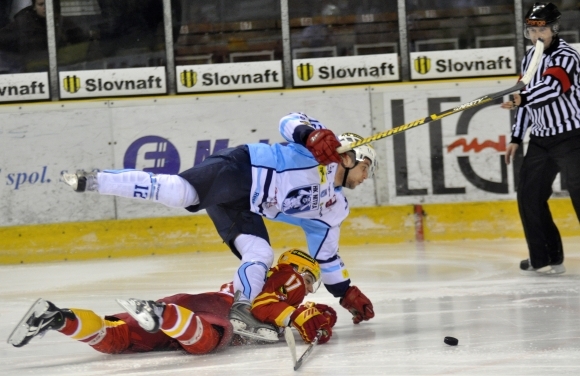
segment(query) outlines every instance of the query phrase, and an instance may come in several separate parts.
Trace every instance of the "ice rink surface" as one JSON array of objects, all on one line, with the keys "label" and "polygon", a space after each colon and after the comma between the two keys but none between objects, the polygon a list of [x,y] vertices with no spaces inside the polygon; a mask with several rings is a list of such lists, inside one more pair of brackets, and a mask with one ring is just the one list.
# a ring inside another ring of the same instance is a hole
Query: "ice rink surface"
[{"label": "ice rink surface", "polygon": [[[219,353],[195,356],[180,352],[157,352],[129,355],[106,355],[53,331],[21,348],[14,348],[6,343],[8,335],[32,303],[41,296],[59,306],[91,309],[101,315],[121,312],[114,299],[131,297],[153,299],[176,293],[214,291],[231,279],[238,265],[237,259],[229,252],[188,254],[171,256],[28,265],[0,266],[0,375],[259,375],[264,376],[289,375],[580,375],[580,238],[564,238],[567,273],[559,276],[530,277],[518,275],[519,260],[528,257],[524,240],[492,241],[484,240],[460,242],[343,247],[340,253],[348,268],[352,280],[373,302],[376,314],[373,320],[357,325],[351,323],[348,312],[323,287],[308,299],[332,305],[339,315],[330,343],[318,346],[299,371],[293,372],[289,350],[284,341],[271,345],[231,347]],[[442,343],[445,335],[459,338],[459,345],[454,347]],[[306,347],[294,331],[300,354]]]}]

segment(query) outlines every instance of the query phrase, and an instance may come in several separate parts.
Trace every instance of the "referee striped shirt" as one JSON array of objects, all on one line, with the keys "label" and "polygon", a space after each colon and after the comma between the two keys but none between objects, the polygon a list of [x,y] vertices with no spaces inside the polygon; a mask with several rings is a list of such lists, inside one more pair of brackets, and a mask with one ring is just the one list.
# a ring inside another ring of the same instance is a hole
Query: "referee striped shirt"
[{"label": "referee striped shirt", "polygon": [[[530,82],[521,93],[522,102],[516,111],[515,122],[512,128],[512,143],[521,143],[528,127],[532,135],[540,137],[552,136],[580,128],[580,53],[559,37],[549,48],[544,51],[538,70]],[[532,47],[526,54],[522,62],[522,73],[528,69],[535,47]]]}]

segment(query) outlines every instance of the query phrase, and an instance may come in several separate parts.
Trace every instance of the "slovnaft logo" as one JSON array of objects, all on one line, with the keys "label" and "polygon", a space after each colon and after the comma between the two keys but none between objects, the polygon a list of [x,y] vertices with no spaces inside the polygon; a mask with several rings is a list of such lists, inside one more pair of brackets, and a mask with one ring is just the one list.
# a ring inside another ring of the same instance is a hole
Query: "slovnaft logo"
[{"label": "slovnaft logo", "polygon": [[75,93],[80,89],[81,85],[80,80],[77,76],[73,75],[74,76],[66,76],[63,81],[63,86],[65,90],[66,91],[70,93]]},{"label": "slovnaft logo", "polygon": [[265,62],[214,64],[182,66],[176,67],[176,74],[180,79],[177,86],[177,91],[181,93],[190,92],[199,92],[274,88],[278,88],[283,86],[283,77],[281,61],[267,61]]},{"label": "slovnaft logo", "polygon": [[49,92],[48,74],[45,71],[40,73],[0,74],[0,102],[47,99],[50,97]]},{"label": "slovnaft logo", "polygon": [[293,60],[294,72],[294,86],[307,86],[337,84],[342,84],[362,82],[378,82],[398,80],[399,78],[398,60],[395,54],[385,54],[381,55],[373,55],[307,59],[303,59]]},{"label": "slovnaft logo", "polygon": [[193,70],[184,70],[179,74],[181,84],[186,87],[189,88],[193,87],[197,82],[197,73]]},{"label": "slovnaft logo", "polygon": [[414,61],[414,67],[415,71],[422,75],[426,74],[430,71],[431,67],[431,59],[425,56],[418,56]]},{"label": "slovnaft logo", "polygon": [[59,73],[61,85],[61,97],[66,98],[117,96],[145,95],[150,94],[162,94],[166,93],[165,73],[165,67],[157,67],[155,68],[137,68],[102,70],[63,72]]},{"label": "slovnaft logo", "polygon": [[501,48],[492,48],[465,50],[418,52],[411,53],[411,58],[414,63],[414,68],[411,72],[411,79],[417,79],[470,77],[516,74],[515,51],[513,47],[503,47]]},{"label": "slovnaft logo", "polygon": [[304,64],[299,64],[297,68],[296,67],[296,72],[297,74],[299,79],[303,81],[309,81],[314,75],[314,69],[312,65],[308,63]]}]

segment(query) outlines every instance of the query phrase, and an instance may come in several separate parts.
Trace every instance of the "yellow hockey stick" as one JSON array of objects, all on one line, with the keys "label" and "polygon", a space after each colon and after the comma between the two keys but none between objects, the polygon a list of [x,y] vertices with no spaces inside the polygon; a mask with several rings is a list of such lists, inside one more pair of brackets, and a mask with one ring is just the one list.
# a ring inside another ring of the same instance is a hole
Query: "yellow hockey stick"
[{"label": "yellow hockey stick", "polygon": [[398,126],[383,132],[378,133],[374,135],[338,148],[337,151],[340,154],[353,149],[359,146],[367,144],[408,130],[430,122],[435,121],[456,113],[485,104],[496,99],[520,90],[529,83],[536,72],[544,49],[544,45],[542,40],[538,39],[530,64],[526,73],[517,84],[510,88],[493,94],[488,94],[476,99],[448,110],[422,118],[406,124]]}]

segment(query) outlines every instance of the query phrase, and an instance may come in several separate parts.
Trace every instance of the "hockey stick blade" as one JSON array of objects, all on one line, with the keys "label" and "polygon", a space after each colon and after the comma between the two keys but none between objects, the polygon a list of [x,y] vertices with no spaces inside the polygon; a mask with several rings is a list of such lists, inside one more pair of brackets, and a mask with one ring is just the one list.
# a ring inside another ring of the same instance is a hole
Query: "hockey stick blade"
[{"label": "hockey stick blade", "polygon": [[543,42],[540,38],[536,44],[533,56],[527,71],[517,84],[505,90],[493,94],[489,94],[448,110],[419,119],[412,122],[395,127],[388,130],[338,148],[337,152],[341,154],[362,145],[368,144],[373,142],[408,130],[430,122],[439,120],[443,118],[484,104],[512,93],[520,90],[529,83],[531,79],[537,71],[544,48]]},{"label": "hockey stick blade", "polygon": [[303,363],[310,355],[317,344],[323,333],[319,330],[318,332],[317,330],[317,335],[313,341],[312,341],[308,347],[295,364],[294,369],[294,371],[296,371],[300,368]]},{"label": "hockey stick blade", "polygon": [[284,333],[285,339],[291,353],[292,358],[293,362],[293,367],[295,367],[297,362],[296,346],[294,336],[292,332],[290,327],[286,327],[284,331]]}]

